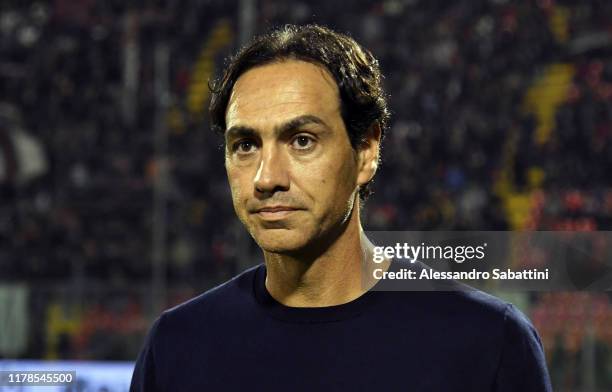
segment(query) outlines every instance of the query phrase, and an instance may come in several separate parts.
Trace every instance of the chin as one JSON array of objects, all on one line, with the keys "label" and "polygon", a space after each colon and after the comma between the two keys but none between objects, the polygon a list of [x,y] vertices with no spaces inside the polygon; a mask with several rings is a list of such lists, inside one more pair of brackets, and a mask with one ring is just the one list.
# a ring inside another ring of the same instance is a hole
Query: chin
[{"label": "chin", "polygon": [[308,246],[309,242],[309,236],[300,231],[281,229],[270,229],[261,231],[257,233],[251,233],[255,241],[262,250],[273,253],[288,253],[299,252]]}]

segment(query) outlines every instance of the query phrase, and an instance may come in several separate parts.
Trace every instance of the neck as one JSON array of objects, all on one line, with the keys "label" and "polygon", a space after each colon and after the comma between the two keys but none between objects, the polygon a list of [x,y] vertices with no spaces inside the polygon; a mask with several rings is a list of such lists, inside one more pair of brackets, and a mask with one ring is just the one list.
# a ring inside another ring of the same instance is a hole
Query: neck
[{"label": "neck", "polygon": [[[368,279],[364,281],[362,277],[363,262],[372,258],[373,246],[364,234],[359,221],[358,206],[353,210],[345,228],[331,244],[325,248],[325,251],[315,255],[292,255],[264,252],[267,274],[265,285],[268,291],[278,302],[291,307],[320,307],[337,305],[349,302],[364,294],[375,282]],[[368,262],[368,267],[373,264]]]}]

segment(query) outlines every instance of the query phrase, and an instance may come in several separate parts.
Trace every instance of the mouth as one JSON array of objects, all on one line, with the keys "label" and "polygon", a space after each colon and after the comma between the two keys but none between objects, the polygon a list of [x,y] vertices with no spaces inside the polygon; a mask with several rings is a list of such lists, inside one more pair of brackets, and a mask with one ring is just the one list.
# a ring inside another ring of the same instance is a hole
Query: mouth
[{"label": "mouth", "polygon": [[267,220],[279,220],[284,218],[300,210],[301,209],[285,206],[274,206],[272,207],[266,207],[256,210],[255,214],[262,219]]}]

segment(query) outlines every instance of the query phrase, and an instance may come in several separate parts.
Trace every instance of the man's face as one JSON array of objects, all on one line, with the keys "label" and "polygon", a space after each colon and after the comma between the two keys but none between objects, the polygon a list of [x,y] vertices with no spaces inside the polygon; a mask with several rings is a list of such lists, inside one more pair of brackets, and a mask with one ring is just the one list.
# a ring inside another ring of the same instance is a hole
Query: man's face
[{"label": "man's face", "polygon": [[242,75],[235,84],[226,110],[225,163],[232,194],[233,204],[238,216],[261,248],[269,252],[286,253],[306,250],[310,246],[319,246],[342,229],[350,217],[359,185],[368,181],[372,177],[362,173],[359,155],[351,146],[340,111],[340,101],[338,88],[332,76],[322,67],[304,61],[286,60],[253,68]]}]

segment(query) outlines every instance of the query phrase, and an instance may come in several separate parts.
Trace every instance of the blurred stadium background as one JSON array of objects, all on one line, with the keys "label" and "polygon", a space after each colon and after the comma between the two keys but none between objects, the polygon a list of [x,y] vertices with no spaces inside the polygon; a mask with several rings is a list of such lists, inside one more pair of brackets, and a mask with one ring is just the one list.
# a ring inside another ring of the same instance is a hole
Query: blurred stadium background
[{"label": "blurred stadium background", "polygon": [[[220,139],[211,133],[207,120],[208,81],[219,74],[224,58],[255,33],[279,24],[317,22],[351,34],[380,58],[394,114],[383,148],[384,162],[363,215],[367,230],[610,230],[612,223],[612,2],[608,0],[363,0],[347,2],[315,0],[168,1],[70,0],[38,1],[4,0],[0,4],[0,359],[134,361],[151,320],[163,309],[193,296],[260,261],[262,257],[234,215],[225,178]],[[511,299],[532,318],[542,337],[556,391],[612,391],[612,318],[611,293],[515,293]]]}]

